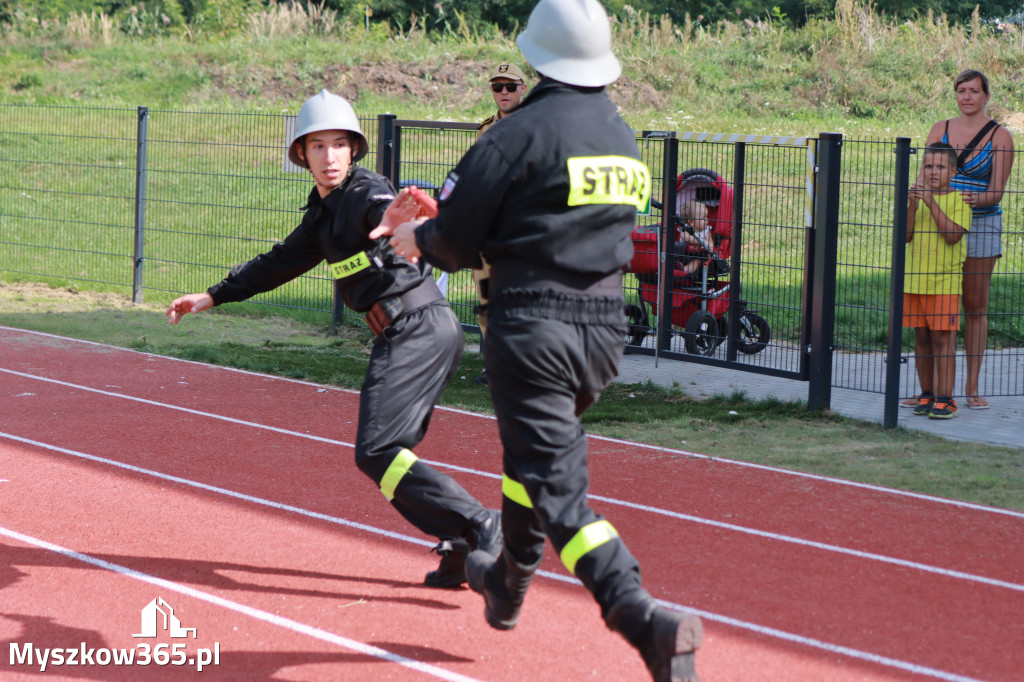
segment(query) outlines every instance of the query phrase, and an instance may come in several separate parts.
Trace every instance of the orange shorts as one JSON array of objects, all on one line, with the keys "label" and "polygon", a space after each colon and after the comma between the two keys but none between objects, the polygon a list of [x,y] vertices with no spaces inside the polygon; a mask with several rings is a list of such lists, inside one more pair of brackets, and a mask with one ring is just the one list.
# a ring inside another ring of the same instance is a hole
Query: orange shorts
[{"label": "orange shorts", "polygon": [[936,331],[957,331],[960,327],[960,294],[939,294],[933,295],[904,293],[903,302],[903,326],[917,328],[923,327]]}]

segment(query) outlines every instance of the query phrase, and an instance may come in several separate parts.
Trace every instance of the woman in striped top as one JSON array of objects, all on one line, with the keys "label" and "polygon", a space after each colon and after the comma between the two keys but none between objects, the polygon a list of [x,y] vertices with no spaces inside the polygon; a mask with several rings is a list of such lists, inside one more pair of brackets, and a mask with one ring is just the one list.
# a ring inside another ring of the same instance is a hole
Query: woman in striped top
[{"label": "woman in striped top", "polygon": [[955,78],[954,87],[960,116],[935,123],[928,136],[926,145],[946,141],[958,151],[958,167],[950,186],[960,191],[972,211],[971,228],[966,238],[968,242],[967,257],[963,267],[962,302],[965,314],[964,336],[966,361],[965,388],[966,404],[973,409],[984,409],[988,407],[987,399],[979,393],[979,373],[987,343],[989,291],[995,263],[1001,255],[1002,212],[1000,204],[1014,159],[1014,146],[1010,133],[987,115],[985,109],[990,97],[989,83],[985,75],[976,70],[965,70]]}]

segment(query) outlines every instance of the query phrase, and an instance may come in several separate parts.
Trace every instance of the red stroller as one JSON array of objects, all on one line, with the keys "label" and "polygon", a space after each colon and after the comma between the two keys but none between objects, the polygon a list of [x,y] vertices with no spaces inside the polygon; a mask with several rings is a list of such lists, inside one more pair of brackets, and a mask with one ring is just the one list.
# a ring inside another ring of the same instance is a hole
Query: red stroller
[{"label": "red stroller", "polygon": [[[698,238],[700,267],[696,273],[687,274],[677,256],[673,260],[672,270],[665,275],[671,282],[671,322],[673,327],[682,330],[686,351],[692,354],[710,356],[728,336],[729,284],[728,277],[732,222],[732,189],[715,171],[696,167],[683,173],[677,178],[676,243],[680,240],[678,231],[685,230],[693,234],[692,229],[678,218],[680,206],[689,201],[699,201],[705,205],[713,244]],[[658,239],[659,226],[639,226],[633,233],[634,255],[627,269],[638,279],[638,304],[627,304],[626,313],[629,324],[628,343],[641,346],[650,329],[648,306],[652,314],[657,315],[660,300],[658,284],[658,266],[660,259]],[[766,347],[770,339],[770,329],[766,321],[754,311],[747,308],[747,301],[737,300],[740,326],[737,337],[739,351],[748,354],[758,353]]]}]

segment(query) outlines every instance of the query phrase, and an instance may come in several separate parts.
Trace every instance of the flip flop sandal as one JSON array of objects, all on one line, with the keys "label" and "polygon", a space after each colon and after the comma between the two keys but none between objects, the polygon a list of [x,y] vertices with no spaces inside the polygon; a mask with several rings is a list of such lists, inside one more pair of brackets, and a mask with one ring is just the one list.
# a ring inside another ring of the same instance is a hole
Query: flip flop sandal
[{"label": "flip flop sandal", "polygon": [[989,405],[984,397],[975,395],[976,396],[968,396],[965,401],[969,409],[980,410],[989,409]]}]

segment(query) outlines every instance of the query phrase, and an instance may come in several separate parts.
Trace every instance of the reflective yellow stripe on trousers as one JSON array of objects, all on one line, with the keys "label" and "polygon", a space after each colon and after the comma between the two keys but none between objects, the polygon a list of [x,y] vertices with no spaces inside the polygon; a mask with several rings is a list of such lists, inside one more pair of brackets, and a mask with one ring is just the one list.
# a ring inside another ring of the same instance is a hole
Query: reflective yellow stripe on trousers
[{"label": "reflective yellow stripe on trousers", "polygon": [[395,490],[401,480],[418,458],[409,449],[402,449],[395,457],[382,478],[380,484],[380,490],[389,501],[393,499]]},{"label": "reflective yellow stripe on trousers", "polygon": [[561,560],[567,569],[575,575],[575,567],[579,559],[594,549],[617,537],[618,533],[608,521],[600,520],[589,524],[580,529],[577,533],[563,548],[560,555]]},{"label": "reflective yellow stripe on trousers", "polygon": [[508,477],[506,474],[503,474],[502,481],[502,492],[504,496],[524,507],[533,509],[533,505],[524,486]]}]

